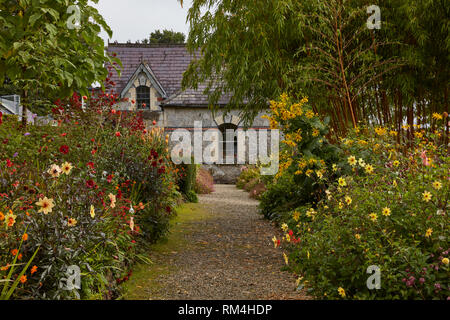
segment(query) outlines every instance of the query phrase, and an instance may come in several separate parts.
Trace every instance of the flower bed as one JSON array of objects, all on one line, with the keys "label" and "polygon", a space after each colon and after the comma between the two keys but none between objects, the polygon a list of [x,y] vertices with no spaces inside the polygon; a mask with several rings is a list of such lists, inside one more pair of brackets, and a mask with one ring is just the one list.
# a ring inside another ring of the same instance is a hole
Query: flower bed
[{"label": "flower bed", "polygon": [[[442,120],[446,115],[436,115],[434,122],[429,125],[427,130],[417,125],[414,129],[414,139],[403,139],[397,131],[386,128],[361,127],[351,132],[337,144],[338,150],[332,153],[324,153],[322,158],[316,158],[317,152],[306,152],[300,138],[284,150],[289,156],[284,158],[281,163],[283,170],[268,186],[268,191],[263,195],[262,210],[266,217],[278,220],[285,234],[281,240],[274,237],[274,246],[283,248],[287,268],[299,275],[298,286],[306,287],[311,295],[324,299],[348,298],[353,299],[448,299],[450,295],[449,268],[449,181],[450,159],[445,144],[446,127]],[[306,120],[303,112],[283,117],[279,110],[288,109],[290,103],[285,97],[274,104],[271,120],[282,128],[295,129],[296,124]],[[314,136],[314,125],[308,130],[302,130],[302,137]],[[375,278],[369,278],[374,271],[379,272],[380,286],[376,284]],[[283,193],[288,194],[277,199],[275,204],[270,200]],[[326,143],[325,138],[317,135],[318,142]],[[305,200],[305,195],[296,197],[303,193],[310,197],[309,201]]]},{"label": "flower bed", "polygon": [[[176,189],[174,173],[169,159],[166,137],[155,127],[150,133],[144,128],[142,118],[137,114],[126,115],[111,108],[117,103],[117,94],[102,94],[89,98],[86,110],[82,110],[80,97],[76,95],[68,101],[58,101],[53,111],[58,125],[28,126],[23,129],[14,117],[3,117],[0,129],[0,275],[10,281],[0,285],[3,298],[8,298],[7,292],[14,288],[13,280],[19,285],[12,292],[12,298],[39,299],[110,299],[120,296],[120,283],[131,277],[133,264],[139,258],[146,260],[145,256],[140,254],[140,249],[146,243],[156,241],[167,232],[170,217],[179,195]],[[64,283],[70,266],[77,266],[81,272],[81,286],[80,291]]]}]

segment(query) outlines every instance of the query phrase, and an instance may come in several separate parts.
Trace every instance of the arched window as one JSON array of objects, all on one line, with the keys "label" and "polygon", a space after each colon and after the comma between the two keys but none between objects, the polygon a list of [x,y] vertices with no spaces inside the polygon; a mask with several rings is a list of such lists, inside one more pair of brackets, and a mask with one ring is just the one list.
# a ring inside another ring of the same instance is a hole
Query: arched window
[{"label": "arched window", "polygon": [[136,95],[137,108],[140,109],[149,109],[150,107],[150,87],[144,86],[140,86],[136,88]]},{"label": "arched window", "polygon": [[[237,156],[237,134],[236,130],[239,128],[237,126],[231,123],[225,123],[219,126],[219,128],[222,134],[222,155],[224,160],[225,160],[228,154],[232,154],[235,159]],[[227,136],[227,130],[231,130],[235,133],[229,138]],[[233,148],[233,150],[229,151],[227,151],[231,148]]]}]

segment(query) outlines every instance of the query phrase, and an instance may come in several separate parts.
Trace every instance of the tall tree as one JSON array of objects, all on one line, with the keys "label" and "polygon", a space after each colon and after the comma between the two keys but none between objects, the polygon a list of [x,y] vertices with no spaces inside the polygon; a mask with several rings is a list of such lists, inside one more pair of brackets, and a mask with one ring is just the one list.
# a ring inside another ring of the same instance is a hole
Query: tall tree
[{"label": "tall tree", "polygon": [[[7,77],[11,80],[12,84],[21,89],[23,109],[25,115],[27,109],[32,107],[33,95],[42,95],[49,102],[56,98],[63,98],[69,96],[75,91],[88,95],[88,87],[97,81],[103,82],[107,75],[107,71],[104,67],[105,62],[120,63],[117,59],[109,57],[105,53],[103,40],[99,35],[102,28],[111,36],[112,32],[102,17],[95,8],[88,4],[89,0],[0,0],[0,84]],[[91,0],[96,4],[99,0]]]},{"label": "tall tree", "polygon": [[142,43],[147,44],[147,43],[154,44],[183,44],[185,41],[185,35],[181,32],[176,32],[172,30],[166,30],[166,29],[162,31],[158,30],[157,30],[151,33],[149,39],[145,39],[141,41]]},{"label": "tall tree", "polygon": [[[192,53],[201,51],[200,57],[192,62],[183,78],[183,87],[197,87],[201,83],[207,83],[205,91],[209,96],[211,105],[215,105],[223,94],[233,93],[229,107],[241,107],[246,120],[251,120],[258,111],[266,108],[269,99],[273,99],[283,91],[294,96],[309,95],[317,111],[331,114],[335,127],[344,129],[360,120],[383,124],[396,122],[397,128],[407,118],[412,121],[412,111],[427,110],[420,112],[430,118],[432,111],[448,111],[448,102],[450,25],[441,21],[448,21],[450,7],[445,5],[445,0],[386,0],[382,1],[362,0],[331,0],[327,1],[307,0],[262,0],[258,1],[218,0],[194,0],[188,16],[191,28],[187,43]],[[381,29],[369,29],[367,22],[372,13],[366,11],[371,5],[378,5],[381,15]]]}]

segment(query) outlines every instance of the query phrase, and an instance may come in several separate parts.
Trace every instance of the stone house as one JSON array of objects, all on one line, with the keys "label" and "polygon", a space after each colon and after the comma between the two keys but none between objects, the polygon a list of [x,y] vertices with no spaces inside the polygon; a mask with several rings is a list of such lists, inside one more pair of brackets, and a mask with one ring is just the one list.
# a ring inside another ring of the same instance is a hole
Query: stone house
[{"label": "stone house", "polygon": [[[186,129],[193,132],[194,126],[194,121],[201,121],[203,129],[217,128],[224,133],[226,129],[237,129],[243,127],[239,110],[234,110],[226,114],[220,111],[220,107],[226,106],[228,99],[224,96],[219,102],[219,111],[214,114],[209,108],[208,97],[203,94],[204,87],[200,86],[197,90],[192,89],[182,90],[181,85],[183,74],[194,57],[189,54],[184,44],[131,44],[109,43],[107,48],[108,54],[115,54],[122,62],[121,76],[114,72],[111,78],[116,84],[116,90],[122,98],[128,98],[128,102],[122,102],[117,109],[132,111],[142,110],[147,127],[151,127],[153,120],[169,134],[177,129]],[[215,164],[207,166],[217,182],[233,183],[240,172],[240,167],[236,165]],[[268,121],[257,116],[250,128],[255,129],[269,129]]]}]

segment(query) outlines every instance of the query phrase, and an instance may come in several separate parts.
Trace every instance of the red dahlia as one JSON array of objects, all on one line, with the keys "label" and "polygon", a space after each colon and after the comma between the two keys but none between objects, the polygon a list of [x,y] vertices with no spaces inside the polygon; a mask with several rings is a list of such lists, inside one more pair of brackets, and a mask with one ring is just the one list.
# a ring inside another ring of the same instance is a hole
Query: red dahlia
[{"label": "red dahlia", "polygon": [[69,151],[69,147],[66,145],[62,145],[59,150],[62,154],[67,154]]}]

